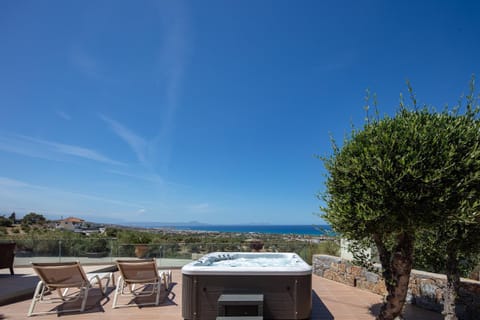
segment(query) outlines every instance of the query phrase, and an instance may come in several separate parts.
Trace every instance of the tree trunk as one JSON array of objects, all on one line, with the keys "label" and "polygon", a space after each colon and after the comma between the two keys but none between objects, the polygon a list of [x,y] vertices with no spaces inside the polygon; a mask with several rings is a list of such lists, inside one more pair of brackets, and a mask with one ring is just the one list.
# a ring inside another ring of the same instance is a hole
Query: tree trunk
[{"label": "tree trunk", "polygon": [[413,262],[413,252],[414,238],[413,233],[405,232],[396,237],[396,244],[392,252],[388,251],[382,239],[379,235],[374,235],[374,240],[378,250],[383,270],[383,276],[385,281],[387,292],[386,300],[381,308],[380,313],[377,317],[378,320],[393,320],[401,317],[408,290],[408,286]]},{"label": "tree trunk", "polygon": [[443,314],[445,320],[457,320],[456,309],[456,298],[457,298],[460,286],[460,272],[458,268],[458,263],[455,252],[448,251],[447,254],[446,268],[447,282],[444,293],[444,307]]}]

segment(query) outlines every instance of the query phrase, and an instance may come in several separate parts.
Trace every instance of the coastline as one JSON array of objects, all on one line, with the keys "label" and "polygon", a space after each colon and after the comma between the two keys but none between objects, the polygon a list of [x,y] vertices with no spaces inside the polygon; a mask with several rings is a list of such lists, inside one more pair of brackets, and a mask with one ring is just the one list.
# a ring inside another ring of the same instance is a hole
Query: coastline
[{"label": "coastline", "polygon": [[186,225],[163,224],[161,223],[145,224],[136,223],[135,225],[126,225],[125,227],[130,228],[148,230],[159,230],[171,232],[200,233],[232,233],[253,234],[276,235],[318,236],[322,236],[331,235],[333,231],[330,225],[326,225],[256,225],[251,224],[245,225],[210,225],[204,224]]}]

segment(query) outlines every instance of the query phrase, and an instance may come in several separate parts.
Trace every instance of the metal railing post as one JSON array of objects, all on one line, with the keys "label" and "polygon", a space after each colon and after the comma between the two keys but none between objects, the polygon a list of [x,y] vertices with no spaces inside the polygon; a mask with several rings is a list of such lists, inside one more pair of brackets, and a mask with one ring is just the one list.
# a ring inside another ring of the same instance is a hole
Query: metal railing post
[{"label": "metal railing post", "polygon": [[61,247],[62,241],[60,240],[58,240],[59,248],[59,262],[61,262]]}]

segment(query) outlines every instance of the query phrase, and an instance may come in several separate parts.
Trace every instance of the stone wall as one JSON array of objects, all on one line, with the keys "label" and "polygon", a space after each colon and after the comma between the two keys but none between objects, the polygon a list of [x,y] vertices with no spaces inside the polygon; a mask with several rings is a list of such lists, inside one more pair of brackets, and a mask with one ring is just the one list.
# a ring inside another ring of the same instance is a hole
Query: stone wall
[{"label": "stone wall", "polygon": [[[379,265],[376,266],[377,271],[371,272],[362,267],[354,265],[350,262],[337,257],[325,255],[313,255],[313,269],[315,274],[331,280],[339,282],[373,292],[380,295],[386,295],[386,290],[383,278],[381,274]],[[409,286],[409,290],[407,298],[407,302],[429,310],[440,312],[443,310],[443,290],[446,284],[446,279],[445,275],[412,270]],[[480,282],[466,279],[462,279],[460,295],[457,306],[460,318],[465,320],[474,319],[480,319]]]}]

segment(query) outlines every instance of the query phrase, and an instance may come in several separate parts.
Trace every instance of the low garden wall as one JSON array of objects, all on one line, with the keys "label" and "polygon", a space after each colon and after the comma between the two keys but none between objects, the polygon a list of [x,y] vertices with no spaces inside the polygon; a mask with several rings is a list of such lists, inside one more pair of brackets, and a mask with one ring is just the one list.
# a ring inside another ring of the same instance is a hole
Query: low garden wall
[{"label": "low garden wall", "polygon": [[[328,279],[373,292],[380,295],[386,295],[386,290],[380,270],[380,266],[377,266],[377,272],[370,272],[365,268],[353,265],[350,261],[344,260],[338,257],[323,255],[313,255],[313,273]],[[446,275],[431,273],[416,270],[412,270],[407,298],[407,302],[429,310],[440,312],[443,310],[443,291],[446,285]],[[460,319],[480,319],[480,282],[466,279],[462,279],[460,294],[457,307]]]}]

